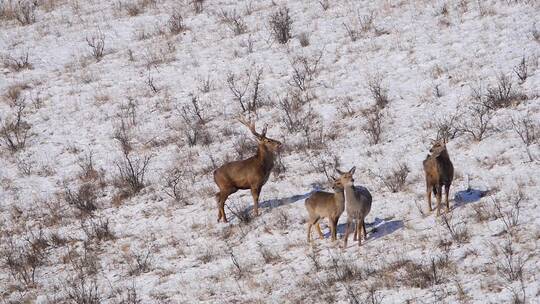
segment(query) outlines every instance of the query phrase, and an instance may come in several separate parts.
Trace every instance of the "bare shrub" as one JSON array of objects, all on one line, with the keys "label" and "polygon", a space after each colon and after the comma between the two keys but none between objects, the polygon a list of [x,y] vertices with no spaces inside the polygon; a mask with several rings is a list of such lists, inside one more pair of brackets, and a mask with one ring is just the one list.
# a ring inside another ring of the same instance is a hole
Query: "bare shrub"
[{"label": "bare shrub", "polygon": [[310,87],[310,82],[314,80],[318,75],[320,70],[319,68],[319,64],[322,58],[323,53],[321,51],[317,56],[311,58],[304,56],[298,56],[294,57],[291,61],[291,65],[293,72],[289,85],[297,88],[302,91],[307,91]]},{"label": "bare shrub", "polygon": [[267,247],[262,244],[263,243],[258,242],[257,244],[259,253],[260,253],[263,258],[264,262],[267,264],[273,264],[280,260],[281,258],[280,256]]},{"label": "bare shrub", "polygon": [[86,242],[88,243],[94,241],[98,243],[109,240],[114,240],[116,237],[112,230],[110,228],[108,219],[99,218],[92,220],[81,220],[80,224],[83,231],[86,235],[87,239]]},{"label": "bare shrub", "polygon": [[242,205],[240,204],[235,204],[233,203],[231,208],[229,205],[226,205],[230,212],[239,220],[240,224],[244,225],[248,225],[253,219],[252,213],[250,212],[250,208]]},{"label": "bare shrub", "polygon": [[35,13],[37,6],[37,5],[35,1],[25,0],[20,0],[14,7],[13,12],[18,22],[22,25],[29,25],[35,23],[36,19]]},{"label": "bare shrub", "polygon": [[240,35],[245,33],[249,30],[248,29],[247,25],[243,19],[235,10],[231,11],[229,11],[221,10],[219,14],[219,18],[221,22],[225,24],[235,35]]},{"label": "bare shrub", "polygon": [[540,124],[529,115],[531,114],[527,112],[527,114],[520,117],[512,117],[511,120],[512,128],[519,137],[525,146],[529,161],[534,161],[533,157],[530,150],[530,146],[539,143],[540,135]]},{"label": "bare shrub", "polygon": [[11,237],[8,238],[2,249],[2,254],[3,266],[5,270],[9,271],[10,275],[17,281],[28,288],[35,286],[36,280],[36,272],[38,268],[44,265],[46,261],[46,250],[50,244],[44,237],[41,229],[37,236],[32,234],[28,237],[24,243],[18,242]]},{"label": "bare shrub", "polygon": [[200,143],[206,145],[210,143],[211,139],[210,135],[205,126],[206,122],[204,117],[203,108],[199,105],[199,100],[196,96],[192,96],[190,104],[182,106],[178,111],[181,119],[181,123],[180,130],[183,134],[186,141],[189,146],[194,146]]},{"label": "bare shrub", "polygon": [[457,125],[459,114],[455,113],[451,115],[445,115],[437,119],[436,125],[437,131],[436,139],[442,139],[447,143],[450,139],[454,139],[460,132],[458,124]]},{"label": "bare shrub", "polygon": [[363,15],[356,15],[348,20],[348,21],[343,23],[346,31],[352,42],[356,41],[364,36],[367,36],[370,32],[378,36],[379,35],[387,33],[387,31],[379,29],[375,26],[375,15],[372,10],[369,14]]},{"label": "bare shrub", "polygon": [[64,285],[68,299],[77,304],[100,304],[103,298],[97,284],[97,278],[89,276],[83,273],[81,273],[73,278],[67,279]]},{"label": "bare shrub", "polygon": [[164,176],[164,183],[165,183],[163,191],[177,202],[179,202],[185,205],[188,205],[188,186],[192,184],[188,179],[188,173],[193,177],[193,173],[189,171],[189,169],[184,166],[178,166],[168,170]]},{"label": "bare shrub", "polygon": [[147,75],[146,81],[145,82],[149,88],[150,90],[153,94],[157,94],[160,90],[160,89],[156,84],[153,77],[149,72]]},{"label": "bare shrub", "polygon": [[376,75],[378,76],[372,76],[368,81],[368,86],[370,93],[371,93],[376,105],[377,106],[382,109],[386,107],[387,106],[389,102],[388,93],[388,89],[384,87],[382,83],[383,79],[384,78],[380,75]]},{"label": "bare shrub", "polygon": [[95,181],[99,179],[103,174],[96,169],[94,164],[93,157],[93,152],[89,152],[86,154],[78,160],[78,164],[81,170],[81,171],[78,176],[81,181],[86,182]]},{"label": "bare shrub", "polygon": [[[255,71],[250,69],[251,70],[246,71],[245,81],[238,80],[238,76],[233,73],[229,73],[227,76],[227,84],[231,92],[236,100],[240,105],[242,112],[249,112],[256,113],[257,109],[261,106],[262,96],[261,97],[262,78],[263,70],[264,69],[260,68]],[[254,73],[253,80],[252,82],[252,76]],[[250,88],[250,83],[251,85],[251,91]]]},{"label": "bare shrub", "polygon": [[511,283],[514,281],[522,281],[526,263],[528,259],[523,254],[516,252],[512,239],[508,239],[502,246],[491,245],[492,252],[492,256],[491,261],[500,277],[502,277],[506,282]]},{"label": "bare shrub", "polygon": [[181,14],[178,10],[174,10],[170,17],[169,18],[168,23],[167,23],[169,31],[173,34],[178,34],[186,30],[186,29],[183,18]]},{"label": "bare shrub", "polygon": [[288,42],[292,36],[291,32],[292,24],[292,20],[289,14],[289,9],[286,7],[280,7],[277,11],[270,15],[269,22],[270,30],[275,40],[279,43],[284,44]]},{"label": "bare shrub", "polygon": [[204,4],[205,0],[193,0],[191,1],[193,9],[196,14],[198,14],[202,13],[204,8]]},{"label": "bare shrub", "polygon": [[129,267],[128,276],[139,276],[140,274],[149,272],[151,269],[151,263],[152,257],[150,248],[145,249],[147,250],[133,253],[129,258]]},{"label": "bare shrub", "polygon": [[328,0],[320,0],[318,1],[321,6],[321,8],[325,11],[329,9],[330,7],[330,1]]},{"label": "bare shrub", "polygon": [[361,280],[363,276],[361,269],[357,265],[355,261],[351,259],[348,259],[341,255],[330,255],[330,264],[326,266],[329,273],[329,284],[333,284],[341,282],[347,282],[358,279]]},{"label": "bare shrub", "polygon": [[310,34],[306,32],[303,32],[298,35],[298,39],[302,47],[306,47],[310,45]]},{"label": "bare shrub", "polygon": [[466,225],[464,221],[458,222],[453,220],[453,216],[450,212],[450,214],[443,214],[441,218],[441,224],[449,233],[452,239],[459,244],[462,244],[468,242],[470,238],[470,234],[469,233]]},{"label": "bare shrub", "polygon": [[93,211],[97,210],[96,202],[97,198],[96,189],[93,183],[84,183],[75,192],[66,187],[64,194],[64,196],[68,204],[74,207],[79,211],[81,216],[92,215]]},{"label": "bare shrub", "polygon": [[364,123],[363,130],[367,137],[370,144],[374,145],[378,144],[381,140],[383,131],[383,125],[385,118],[383,111],[378,106],[374,106],[362,112],[366,118],[366,122]]},{"label": "bare shrub", "polygon": [[24,69],[31,69],[32,65],[29,61],[29,56],[28,52],[24,52],[26,53],[20,55],[16,57],[12,56],[6,56],[3,60],[3,65],[9,69],[16,72],[20,71]]},{"label": "bare shrub", "polygon": [[520,62],[513,70],[516,75],[522,84],[523,83],[524,83],[528,77],[528,69],[525,56],[523,56]]},{"label": "bare shrub", "polygon": [[102,59],[104,55],[105,41],[105,36],[102,31],[98,28],[97,31],[86,37],[86,41],[88,45],[91,49],[91,54],[98,62]]},{"label": "bare shrub", "polygon": [[114,138],[120,142],[123,159],[116,161],[116,166],[118,170],[118,181],[120,187],[129,189],[130,193],[133,194],[138,193],[141,189],[145,187],[145,177],[150,161],[152,157],[150,155],[144,156],[133,156],[132,151],[131,140],[126,129],[127,127],[123,121],[121,127],[115,131]]},{"label": "bare shrub", "polygon": [[147,47],[143,55],[145,63],[146,68],[148,69],[159,66],[159,65],[167,63],[172,62],[176,59],[175,55],[176,51],[176,47],[174,41],[168,41],[164,42],[159,42],[156,44],[152,44]]},{"label": "bare shrub", "polygon": [[494,116],[494,112],[492,108],[482,103],[474,102],[467,107],[468,112],[466,117],[461,123],[459,127],[459,131],[468,134],[472,136],[475,141],[480,141],[490,134],[491,131],[493,131],[493,127],[491,121]]},{"label": "bare shrub", "polygon": [[516,195],[510,196],[503,196],[503,203],[496,197],[492,196],[491,198],[493,209],[493,214],[496,218],[501,220],[503,223],[507,232],[511,234],[514,230],[513,228],[519,225],[519,220],[521,208],[521,203],[525,198],[525,194],[521,191],[517,191]]},{"label": "bare shrub", "polygon": [[23,95],[24,90],[30,88],[27,84],[23,83],[18,83],[11,85],[8,87],[6,92],[3,97],[11,107],[17,107],[23,105],[25,102],[25,98]]},{"label": "bare shrub", "polygon": [[403,190],[405,186],[407,177],[410,171],[409,167],[404,163],[399,163],[396,167],[391,169],[390,172],[385,175],[381,174],[375,174],[381,181],[390,192],[395,193]]},{"label": "bare shrub", "polygon": [[325,150],[324,152],[319,154],[316,156],[308,157],[307,159],[310,166],[315,172],[320,174],[324,174],[327,180],[332,180],[331,179],[335,174],[335,169],[341,167],[341,163],[338,156],[329,152],[329,151]]},{"label": "bare shrub", "polygon": [[[309,105],[310,98],[309,95],[299,91],[293,90],[289,90],[285,96],[279,98],[278,106],[281,111],[282,121],[283,124],[289,133],[296,133],[309,128],[308,124],[312,122],[309,119],[313,117],[312,109]],[[309,109],[305,109],[306,106]]]},{"label": "bare shrub", "polygon": [[520,93],[516,92],[513,86],[512,80],[507,76],[501,73],[497,78],[497,84],[493,87],[487,87],[486,99],[487,104],[494,109],[506,108],[517,103],[521,100],[528,98]]},{"label": "bare shrub", "polygon": [[199,80],[199,84],[198,89],[200,93],[207,93],[213,90],[213,83],[209,76],[205,77],[207,78],[203,78]]},{"label": "bare shrub", "polygon": [[0,138],[11,152],[14,153],[24,148],[26,145],[27,140],[30,134],[29,133],[31,126],[24,118],[25,113],[26,105],[23,101],[17,101],[17,104],[15,106],[14,114],[5,118],[0,129]]},{"label": "bare shrub", "polygon": [[539,31],[536,27],[536,26],[535,22],[532,26],[531,33],[533,38],[536,42],[540,43],[540,29]]}]

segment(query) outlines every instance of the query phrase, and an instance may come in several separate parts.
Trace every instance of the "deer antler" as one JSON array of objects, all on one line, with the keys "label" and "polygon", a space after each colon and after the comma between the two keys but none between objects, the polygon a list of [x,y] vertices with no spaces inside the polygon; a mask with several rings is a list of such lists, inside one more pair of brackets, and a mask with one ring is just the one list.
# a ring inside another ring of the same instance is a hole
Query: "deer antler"
[{"label": "deer antler", "polygon": [[263,130],[263,133],[261,134],[258,133],[255,128],[255,123],[253,123],[250,119],[249,121],[245,119],[246,118],[240,116],[240,117],[237,118],[238,121],[244,125],[249,128],[252,133],[252,134],[258,138],[262,138],[265,136],[267,128],[267,126],[266,124]]}]

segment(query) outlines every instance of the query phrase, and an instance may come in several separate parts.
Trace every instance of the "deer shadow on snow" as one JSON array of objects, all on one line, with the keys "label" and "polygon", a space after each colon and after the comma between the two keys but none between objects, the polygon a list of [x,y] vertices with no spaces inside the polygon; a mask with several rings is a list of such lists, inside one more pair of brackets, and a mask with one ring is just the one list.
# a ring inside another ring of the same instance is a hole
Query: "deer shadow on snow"
[{"label": "deer shadow on snow", "polygon": [[479,201],[481,198],[489,194],[490,190],[483,190],[468,188],[469,189],[458,191],[454,196],[454,208],[456,208],[464,206],[471,203]]},{"label": "deer shadow on snow", "polygon": [[[288,197],[271,199],[263,201],[259,203],[259,208],[271,209],[287,205],[294,203],[298,201],[304,200],[315,192],[323,189],[318,185],[312,185],[312,190],[304,194],[295,195]],[[250,212],[254,208],[253,204],[246,207],[246,212]]]},{"label": "deer shadow on snow", "polygon": [[[391,234],[400,229],[404,227],[403,220],[391,220],[391,218],[385,218],[383,219],[376,217],[374,221],[370,223],[368,222],[365,223],[368,234],[366,240],[374,240],[385,236]],[[342,223],[338,225],[337,230],[338,234],[345,236],[346,223]],[[324,238],[330,238],[330,231],[324,234]],[[354,232],[354,228],[351,224],[351,236]]]}]

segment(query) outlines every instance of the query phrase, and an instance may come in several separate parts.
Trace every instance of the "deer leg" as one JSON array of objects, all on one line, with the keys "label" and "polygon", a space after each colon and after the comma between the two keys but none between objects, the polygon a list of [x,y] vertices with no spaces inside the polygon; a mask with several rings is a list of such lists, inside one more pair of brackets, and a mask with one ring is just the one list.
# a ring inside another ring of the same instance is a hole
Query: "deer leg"
[{"label": "deer leg", "polygon": [[322,231],[320,226],[320,222],[318,220],[317,225],[317,231],[319,235],[320,239],[324,239],[324,235]]},{"label": "deer leg", "polygon": [[221,190],[219,194],[218,209],[218,222],[220,222],[222,218],[225,223],[227,223],[228,222],[225,214],[224,207],[225,202],[229,195],[222,191]]},{"label": "deer leg", "polygon": [[358,220],[357,225],[356,223],[356,228],[358,235],[357,242],[358,240],[358,246],[360,246],[362,242],[362,224],[361,220]]},{"label": "deer leg", "polygon": [[365,226],[365,219],[362,220],[362,225],[364,237],[364,239],[367,239],[367,232]]},{"label": "deer leg", "polygon": [[436,186],[437,188],[436,198],[437,202],[437,216],[441,215],[440,214],[440,211],[442,203],[442,185],[438,185]]},{"label": "deer leg", "polygon": [[257,216],[259,215],[258,206],[259,200],[259,196],[262,188],[260,187],[256,188],[252,188],[251,190],[253,198],[254,204],[254,215]]},{"label": "deer leg", "polygon": [[432,211],[431,198],[432,187],[428,184],[426,186],[426,195],[428,207],[428,212],[430,212]]},{"label": "deer leg", "polygon": [[357,227],[357,220],[354,220],[353,224],[354,230],[353,241],[357,241],[358,234]]},{"label": "deer leg", "polygon": [[307,239],[308,243],[311,243],[311,231],[312,225],[309,221],[308,223],[307,234]]},{"label": "deer leg", "polygon": [[344,244],[344,248],[348,247],[347,246],[348,237],[350,232],[351,219],[347,219],[346,227],[345,232]]},{"label": "deer leg", "polygon": [[446,209],[447,214],[449,211],[449,200],[448,198],[449,194],[450,184],[446,185],[445,186],[445,193]]},{"label": "deer leg", "polygon": [[336,241],[337,239],[337,219],[333,218],[331,218],[329,219],[331,230],[331,239],[332,241]]},{"label": "deer leg", "polygon": [[338,240],[337,239],[337,233],[338,223],[339,217],[338,217],[334,219],[334,241]]}]

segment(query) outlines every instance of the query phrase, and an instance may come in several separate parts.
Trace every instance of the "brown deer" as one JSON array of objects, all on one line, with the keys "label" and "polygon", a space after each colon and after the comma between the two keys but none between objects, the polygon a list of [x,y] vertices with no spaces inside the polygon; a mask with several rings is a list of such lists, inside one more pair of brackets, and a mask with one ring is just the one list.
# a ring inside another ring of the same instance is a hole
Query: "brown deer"
[{"label": "brown deer", "polygon": [[432,191],[435,195],[437,200],[437,216],[440,215],[442,196],[442,187],[444,184],[445,190],[446,212],[449,212],[449,201],[448,199],[450,186],[453,180],[454,168],[449,156],[446,146],[446,139],[439,139],[434,142],[431,149],[429,151],[431,155],[428,154],[426,158],[423,162],[423,167],[425,172],[426,182],[426,193],[428,206],[428,210],[432,212],[431,201],[431,197]]},{"label": "brown deer", "polygon": [[262,187],[268,179],[274,164],[275,155],[278,151],[282,144],[279,141],[266,137],[267,124],[260,135],[256,130],[254,123],[240,118],[239,121],[250,129],[251,133],[255,136],[258,142],[258,146],[256,155],[244,160],[230,162],[225,164],[214,171],[214,178],[215,182],[219,188],[219,192],[216,195],[219,210],[218,217],[218,223],[222,218],[224,222],[228,222],[226,216],[224,208],[225,202],[230,195],[241,189],[250,189],[253,197],[254,205],[254,214],[258,217],[258,207],[259,197]]},{"label": "brown deer", "polygon": [[337,237],[337,225],[339,218],[343,212],[345,207],[345,199],[343,186],[340,181],[333,179],[333,187],[334,193],[319,191],[313,193],[310,197],[305,200],[305,206],[308,212],[308,220],[307,237],[308,243],[311,242],[311,229],[313,225],[316,225],[317,231],[321,239],[324,237],[319,224],[319,220],[322,218],[328,218],[332,241],[336,241]]},{"label": "brown deer", "polygon": [[347,214],[347,220],[344,239],[344,247],[347,247],[347,243],[351,225],[353,225],[354,235],[354,241],[358,240],[358,244],[360,247],[362,238],[367,238],[367,232],[365,226],[365,219],[371,210],[372,202],[372,197],[370,192],[364,187],[354,185],[354,177],[353,177],[356,167],[352,167],[348,172],[343,172],[337,169],[336,170],[340,175],[339,179],[344,188]]}]

